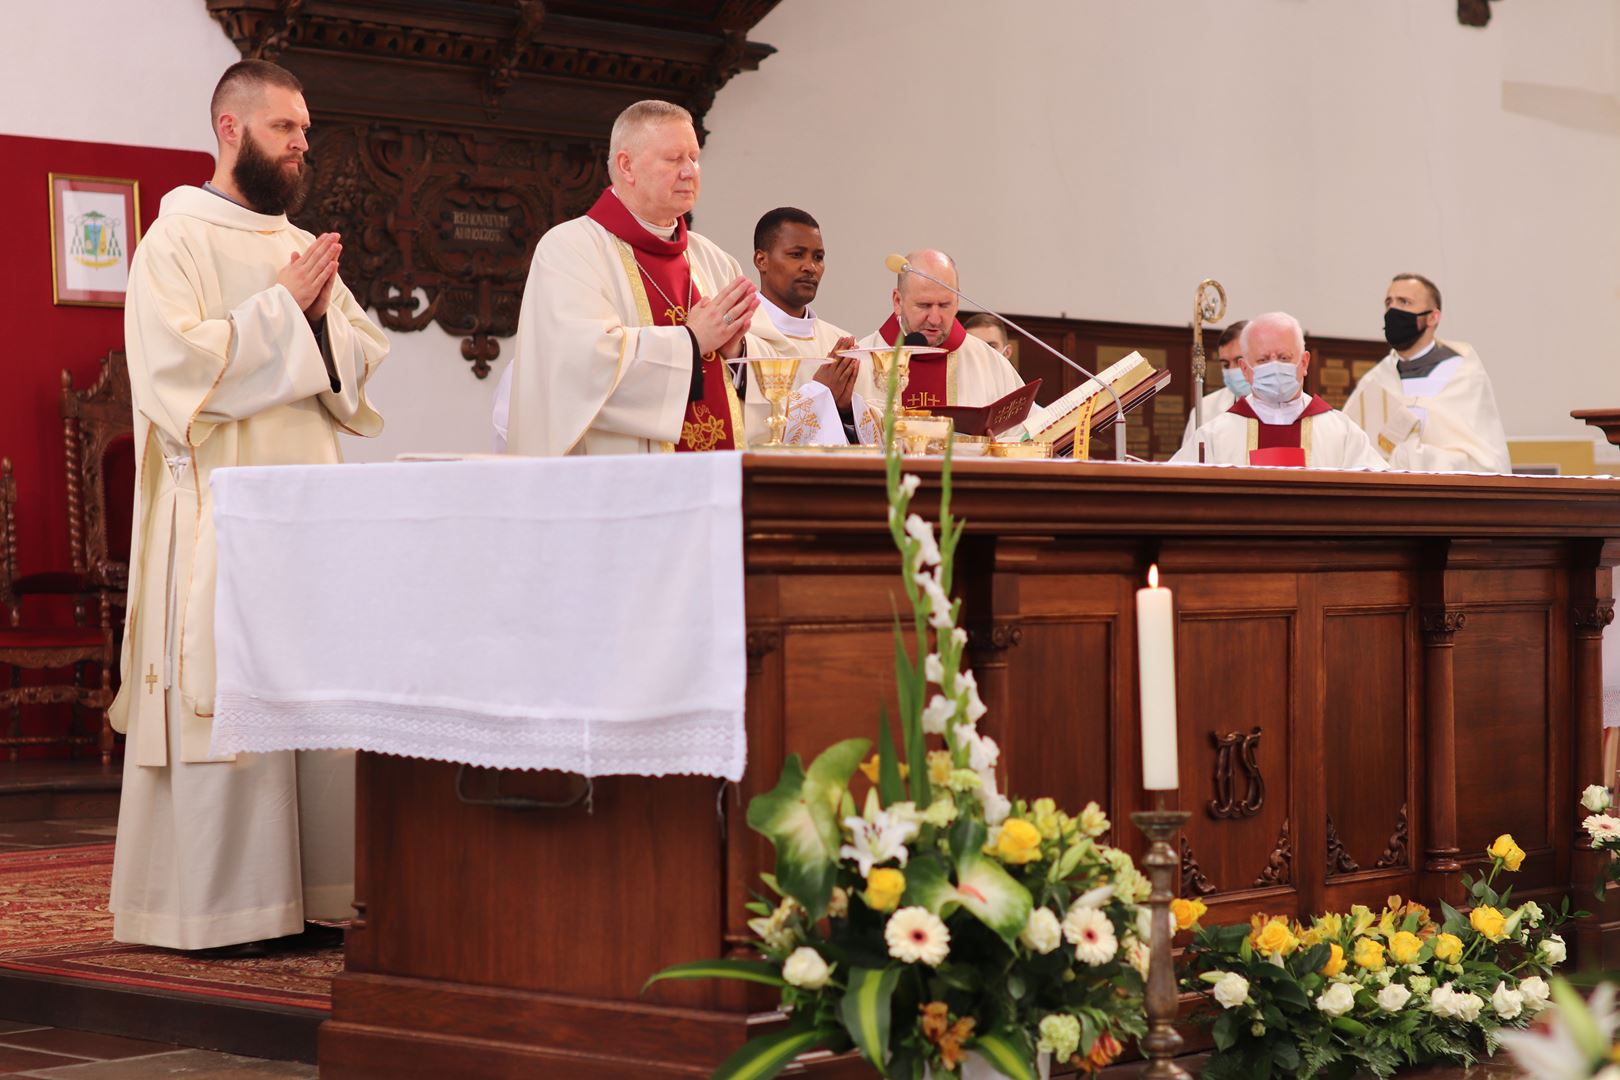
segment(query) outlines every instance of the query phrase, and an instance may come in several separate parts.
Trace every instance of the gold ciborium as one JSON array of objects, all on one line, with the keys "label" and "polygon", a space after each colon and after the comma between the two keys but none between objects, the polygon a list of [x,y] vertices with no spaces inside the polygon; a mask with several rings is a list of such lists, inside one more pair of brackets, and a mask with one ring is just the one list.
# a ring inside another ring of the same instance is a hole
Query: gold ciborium
[{"label": "gold ciborium", "polygon": [[758,385],[771,410],[768,422],[771,437],[763,445],[767,447],[779,447],[784,445],[783,437],[787,422],[787,410],[788,402],[795,385],[800,363],[800,358],[781,356],[749,357]]}]

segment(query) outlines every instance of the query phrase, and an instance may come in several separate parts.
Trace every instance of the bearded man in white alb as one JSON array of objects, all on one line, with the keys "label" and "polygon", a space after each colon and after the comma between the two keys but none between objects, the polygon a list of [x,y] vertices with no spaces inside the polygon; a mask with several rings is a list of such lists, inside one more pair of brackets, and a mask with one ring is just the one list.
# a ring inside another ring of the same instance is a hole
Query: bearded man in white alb
[{"label": "bearded man in white alb", "polygon": [[1199,463],[1199,446],[1204,446],[1204,464],[1297,466],[1318,468],[1383,470],[1388,468],[1359,427],[1321,399],[1304,393],[1303,384],[1310,360],[1300,323],[1287,313],[1272,312],[1250,320],[1241,333],[1238,362],[1250,384],[1251,394],[1237,401],[1229,410],[1204,424],[1170,460],[1175,463]]},{"label": "bearded man in white alb", "polygon": [[193,951],[300,934],[307,919],[340,919],[352,916],[353,756],[347,753],[273,753],[214,758],[209,751],[213,712],[215,551],[209,482],[212,470],[226,466],[337,463],[340,433],[375,436],[383,423],[364,397],[365,382],[387,354],[387,344],[338,277],[340,237],[310,235],[288,223],[307,189],[308,112],[298,82],[288,71],[259,60],[229,67],[215,90],[211,112],[218,143],[217,169],[210,183],[170,191],[131,263],[125,318],[138,465],[121,691],[108,713],[127,740],[111,895],[115,939]]},{"label": "bearded man in white alb", "polygon": [[684,216],[695,208],[700,190],[700,149],[690,113],[675,104],[651,100],[630,105],[615,121],[609,140],[609,186],[585,215],[554,226],[537,244],[523,298],[513,361],[497,393],[494,415],[497,443],[512,453],[540,456],[742,449],[745,443],[741,402],[726,360],[740,357],[759,302],[756,287],[743,276],[740,264],[707,239],[688,231]]},{"label": "bearded man in white alb", "polygon": [[[937,283],[902,269],[891,297],[892,312],[886,323],[859,343],[864,348],[891,346],[917,334],[924,345],[946,349],[944,354],[914,355],[909,362],[909,375],[901,406],[912,410],[941,405],[981,406],[991,404],[1024,384],[1006,356],[978,337],[968,333],[956,317],[959,306],[959,296]],[[955,262],[942,251],[928,249],[907,254],[905,262],[953,287],[960,287]],[[853,391],[880,409],[887,395],[874,379],[870,362],[863,361]]]},{"label": "bearded man in white alb", "polygon": [[1474,349],[1466,343],[1438,341],[1436,334],[1442,317],[1440,292],[1433,282],[1419,274],[1402,274],[1393,279],[1386,291],[1384,325],[1391,352],[1359,381],[1345,407],[1345,412],[1366,431],[1392,468],[1418,471],[1508,473],[1512,471],[1505,433],[1487,372]]}]

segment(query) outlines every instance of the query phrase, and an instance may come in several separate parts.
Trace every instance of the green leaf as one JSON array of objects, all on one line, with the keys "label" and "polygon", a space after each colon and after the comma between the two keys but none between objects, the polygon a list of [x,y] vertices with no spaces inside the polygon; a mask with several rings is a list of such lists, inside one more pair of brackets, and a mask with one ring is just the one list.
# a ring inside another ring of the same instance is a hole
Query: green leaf
[{"label": "green leaf", "polygon": [[1332,1019],[1332,1027],[1358,1038],[1365,1038],[1369,1033],[1369,1028],[1360,1022],[1345,1016]]},{"label": "green leaf", "polygon": [[882,969],[851,969],[848,979],[848,987],[839,1007],[840,1018],[852,1041],[866,1059],[885,1076],[888,1056],[892,996],[901,974],[901,968],[892,966]]},{"label": "green leaf", "polygon": [[748,806],[747,824],[772,841],[776,857],[775,873],[782,891],[797,900],[806,910],[812,923],[824,915],[835,883],[838,851],[843,842],[836,811],[853,774],[871,745],[865,739],[851,739],[834,744],[819,755],[806,773],[797,754],[787,757],[778,785],[770,792],[755,797]]},{"label": "green leaf", "polygon": [[1212,1028],[1212,1035],[1217,1051],[1224,1052],[1231,1049],[1237,1039],[1237,1019],[1236,1014],[1230,1011],[1224,1011],[1215,1021]]},{"label": "green leaf", "polygon": [[999,1071],[1012,1080],[1037,1080],[1027,1047],[1021,1040],[1009,1032],[999,1031],[984,1035],[972,1041],[969,1045],[983,1056]]},{"label": "green leaf", "polygon": [[[879,759],[879,769],[878,786],[881,805],[887,807],[904,799],[904,795],[899,758],[897,754],[886,708],[881,706],[877,744]],[[907,762],[908,766],[914,770],[919,766],[913,762]]]},{"label": "green leaf", "polygon": [[692,980],[716,978],[738,980],[779,987],[789,985],[782,979],[778,965],[772,962],[734,959],[711,959],[672,965],[653,975],[642,987],[643,992],[654,983],[666,980]]},{"label": "green leaf", "polygon": [[777,1075],[800,1054],[816,1048],[829,1039],[835,1032],[825,1029],[805,1029],[797,1027],[761,1036],[749,1041],[716,1069],[709,1080],[767,1080]]},{"label": "green leaf", "polygon": [[[901,717],[902,737],[910,770],[908,781],[911,800],[920,808],[926,808],[931,803],[931,791],[926,768],[926,738],[922,729],[921,716],[926,701],[927,687],[925,678],[919,673],[920,656],[915,666],[906,649],[898,617],[894,625],[896,678]],[[927,602],[919,598],[918,604]]]},{"label": "green leaf", "polygon": [[[945,860],[936,855],[924,855],[912,859],[906,870],[907,885],[903,898],[904,904],[921,906],[945,919],[958,907],[965,908],[997,934],[1011,947],[1027,924],[1034,903],[1027,889],[1012,877],[994,860],[975,851],[964,850],[957,867],[957,881],[953,885]],[[982,838],[983,830],[981,825],[976,832]]]}]

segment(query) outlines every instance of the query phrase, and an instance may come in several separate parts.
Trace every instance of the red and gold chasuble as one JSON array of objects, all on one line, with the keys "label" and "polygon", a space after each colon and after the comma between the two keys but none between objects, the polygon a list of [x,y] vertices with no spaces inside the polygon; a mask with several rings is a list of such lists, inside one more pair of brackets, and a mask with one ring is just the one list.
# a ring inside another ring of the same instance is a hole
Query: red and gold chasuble
[{"label": "red and gold chasuble", "polygon": [[1311,465],[1311,418],[1333,410],[1321,397],[1313,397],[1301,414],[1292,424],[1274,425],[1262,421],[1252,407],[1249,398],[1245,397],[1236,402],[1229,411],[1247,420],[1249,432],[1248,445],[1248,460],[1250,465],[1303,467]]},{"label": "red and gold chasuble", "polygon": [[[913,356],[909,364],[909,375],[901,406],[907,409],[921,409],[954,404],[954,353],[960,348],[968,334],[959,321],[954,321],[941,347],[945,353]],[[883,340],[891,346],[902,338],[898,316],[891,315],[878,331]]]},{"label": "red and gold chasuble", "polygon": [[[689,305],[701,299],[687,255],[687,228],[684,219],[677,219],[675,238],[666,241],[643,228],[609,187],[586,214],[616,238],[645,325],[676,326],[685,324]],[[680,439],[672,448],[677,451],[733,450],[740,448],[741,412],[728,367],[717,351],[702,357],[703,396],[687,404]]]}]

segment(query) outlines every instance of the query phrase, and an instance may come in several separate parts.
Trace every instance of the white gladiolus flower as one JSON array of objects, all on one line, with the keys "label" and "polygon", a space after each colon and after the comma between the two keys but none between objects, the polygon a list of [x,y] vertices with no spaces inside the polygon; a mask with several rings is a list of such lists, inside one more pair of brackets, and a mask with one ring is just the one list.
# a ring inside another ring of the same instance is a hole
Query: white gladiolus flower
[{"label": "white gladiolus flower", "polygon": [[1531,976],[1520,981],[1518,991],[1522,996],[1525,1009],[1533,1016],[1547,1008],[1550,997],[1550,987],[1541,976]]},{"label": "white gladiolus flower", "polygon": [[914,474],[905,474],[899,482],[899,489],[909,498],[914,496],[920,485],[920,477]]},{"label": "white gladiolus flower", "polygon": [[921,963],[934,968],[945,960],[949,953],[950,934],[943,921],[923,907],[913,906],[898,910],[889,919],[885,927],[885,939],[890,955],[906,963]]},{"label": "white gladiolus flower", "polygon": [[932,526],[916,514],[909,514],[905,523],[905,533],[918,544],[917,559],[919,566],[933,566],[940,563],[941,556]]},{"label": "white gladiolus flower", "polygon": [[1594,784],[1586,787],[1581,797],[1581,803],[1586,809],[1594,814],[1601,813],[1609,808],[1611,801],[1610,793],[1605,786]]},{"label": "white gladiolus flower", "polygon": [[1037,907],[1032,911],[1024,929],[1019,936],[1019,941],[1033,952],[1044,955],[1054,951],[1062,942],[1063,935],[1061,923],[1055,913],[1046,907]]},{"label": "white gladiolus flower", "polygon": [[1411,991],[1404,985],[1397,983],[1389,983],[1377,995],[1377,1003],[1382,1010],[1392,1013],[1400,1011],[1408,1002],[1412,996]]},{"label": "white gladiolus flower", "polygon": [[942,685],[944,681],[944,668],[941,660],[937,653],[930,653],[925,660],[925,676],[928,682],[937,685]]},{"label": "white gladiolus flower", "polygon": [[1112,884],[1105,884],[1088,890],[1072,902],[1071,908],[1093,908],[1100,909],[1105,906],[1112,897],[1114,891]]},{"label": "white gladiolus flower", "polygon": [[1583,827],[1589,834],[1592,840],[1596,843],[1615,840],[1620,837],[1620,819],[1606,813],[1602,814],[1593,814],[1583,820]]},{"label": "white gladiolus flower", "polygon": [[956,703],[942,694],[934,694],[925,708],[921,719],[923,731],[927,734],[944,734],[947,725],[956,712]]},{"label": "white gladiolus flower", "polygon": [[915,576],[916,583],[929,600],[930,606],[929,623],[937,629],[949,626],[951,622],[951,602],[944,592],[935,575],[927,572],[918,572]]},{"label": "white gladiolus flower", "polygon": [[[960,627],[952,628],[951,635],[951,641],[959,648],[965,645],[967,641],[967,632]],[[965,673],[971,675],[971,672]]]},{"label": "white gladiolus flower", "polygon": [[1558,934],[1552,934],[1542,941],[1538,948],[1538,954],[1543,961],[1550,966],[1557,966],[1563,964],[1567,957],[1567,947],[1563,939]]},{"label": "white gladiolus flower", "polygon": [[975,732],[967,733],[966,740],[969,751],[969,768],[982,776],[993,775],[993,771],[999,760],[999,746],[993,738]]},{"label": "white gladiolus flower", "polygon": [[844,824],[852,833],[852,844],[843,845],[840,850],[840,858],[851,858],[857,861],[862,877],[869,876],[873,865],[894,859],[902,867],[906,866],[909,853],[904,843],[916,835],[918,826],[915,820],[906,820],[887,811],[876,810],[869,819],[862,817],[845,818]]},{"label": "white gladiolus flower", "polygon": [[1500,1018],[1507,1020],[1515,1019],[1523,1012],[1525,1000],[1521,991],[1508,988],[1504,981],[1499,981],[1493,993],[1491,1000],[1492,1007]]},{"label": "white gladiolus flower", "polygon": [[1328,1016],[1337,1017],[1345,1015],[1355,1006],[1355,990],[1353,985],[1342,982],[1334,982],[1315,1001],[1316,1008]]},{"label": "white gladiolus flower", "polygon": [[1087,965],[1096,966],[1111,961],[1118,952],[1118,942],[1114,928],[1106,913],[1097,909],[1072,906],[1062,922],[1063,937],[1075,946],[1076,958]]},{"label": "white gladiolus flower", "polygon": [[1232,1009],[1247,1003],[1249,996],[1249,983],[1245,978],[1233,971],[1221,975],[1221,979],[1213,984],[1213,996],[1223,1009]]},{"label": "white gladiolus flower", "polygon": [[813,948],[801,946],[790,955],[784,964],[782,975],[783,979],[792,985],[808,990],[817,990],[825,986],[830,976],[831,969],[819,953]]},{"label": "white gladiolus flower", "polygon": [[987,784],[980,793],[980,801],[987,824],[992,826],[1002,824],[1009,815],[1011,808],[1011,801]]}]

